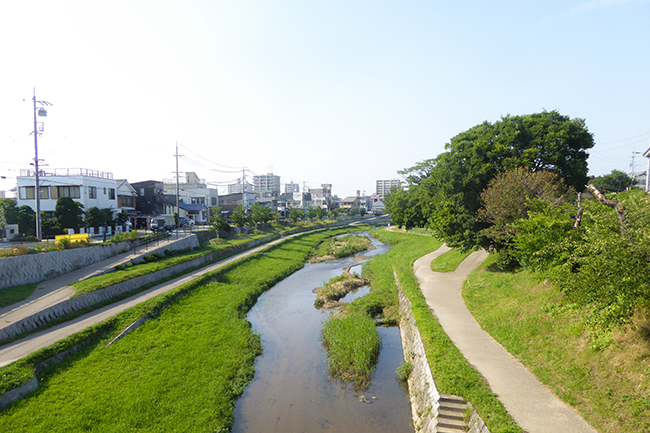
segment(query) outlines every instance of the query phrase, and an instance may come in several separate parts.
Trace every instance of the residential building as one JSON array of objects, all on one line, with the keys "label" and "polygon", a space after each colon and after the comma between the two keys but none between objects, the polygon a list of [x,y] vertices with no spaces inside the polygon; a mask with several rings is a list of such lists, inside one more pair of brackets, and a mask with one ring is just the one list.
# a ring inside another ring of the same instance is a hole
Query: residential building
[{"label": "residential building", "polygon": [[254,189],[252,184],[246,183],[244,180],[243,184],[241,179],[237,179],[237,182],[234,184],[229,184],[227,187],[228,194],[240,194],[244,192],[253,192]]},{"label": "residential building", "polygon": [[332,209],[331,203],[332,191],[332,184],[321,184],[321,188],[315,189],[309,189],[308,192],[311,196],[311,200],[314,206],[319,207],[323,207],[328,210]]},{"label": "residential building", "polygon": [[[50,216],[54,213],[58,197],[69,197],[83,205],[85,210],[95,206],[100,209],[111,208],[117,212],[119,207],[117,197],[118,182],[113,179],[113,174],[108,172],[78,168],[39,170],[39,194],[40,210]],[[35,172],[31,170],[22,170],[17,178],[17,203],[18,207],[26,205],[36,210],[35,188]]]},{"label": "residential building", "polygon": [[134,216],[138,213],[136,207],[136,199],[137,193],[135,189],[129,183],[126,179],[121,179],[116,181],[117,185],[116,189],[117,193],[117,201],[118,209],[125,212],[129,216]]},{"label": "residential building", "polygon": [[352,213],[353,214],[354,214],[358,213],[361,206],[361,202],[359,197],[357,196],[351,196],[343,199],[339,207],[342,209],[351,209]]},{"label": "residential building", "polygon": [[253,177],[254,192],[255,192],[257,202],[264,203],[275,202],[279,199],[281,192],[280,176],[269,173],[265,175],[257,175]]},{"label": "residential building", "polygon": [[298,184],[292,182],[290,183],[285,184],[285,188],[284,193],[295,193],[300,192],[300,188]]},{"label": "residential building", "polygon": [[391,188],[395,186],[395,187],[400,188],[402,183],[396,179],[390,180],[376,180],[376,193],[383,202],[386,195],[390,192]]},{"label": "residential building", "polygon": [[[218,190],[215,188],[209,188],[206,181],[199,178],[196,173],[186,171],[184,181],[178,183],[178,198],[180,210],[179,216],[186,216],[198,223],[205,223],[209,222],[209,208],[219,206]],[[167,179],[163,185],[163,190],[164,194],[176,197],[177,193],[177,184],[175,179]],[[200,206],[180,206],[180,202],[186,205],[202,205]]]}]

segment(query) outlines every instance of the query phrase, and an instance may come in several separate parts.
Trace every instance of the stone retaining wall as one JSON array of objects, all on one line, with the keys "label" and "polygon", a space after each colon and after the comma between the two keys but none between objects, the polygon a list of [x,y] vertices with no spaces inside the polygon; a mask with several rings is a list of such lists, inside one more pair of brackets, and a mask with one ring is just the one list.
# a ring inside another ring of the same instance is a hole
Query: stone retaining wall
[{"label": "stone retaining wall", "polygon": [[[413,423],[416,432],[437,433],[437,420],[440,395],[435,384],[421,337],[418,330],[410,301],[404,292],[398,279],[397,275],[394,270],[394,277],[398,290],[400,314],[400,330],[405,362],[410,362],[413,368],[408,380],[408,385],[412,411]],[[469,402],[470,418],[468,424],[468,433],[490,433],[487,427]]]},{"label": "stone retaining wall", "polygon": [[[135,278],[98,290],[66,300],[41,311],[31,316],[16,322],[0,330],[0,342],[13,339],[22,334],[38,328],[60,317],[109,300],[116,297],[136,290],[145,285],[168,278],[175,274],[216,260],[220,258],[269,241],[270,238],[266,238],[218,252]],[[195,236],[190,236],[178,242],[180,246],[191,242],[190,238],[197,242]],[[151,252],[160,252],[170,248],[170,244],[156,249],[152,249]]]},{"label": "stone retaining wall", "polygon": [[403,290],[395,272],[394,277],[397,284],[400,304],[400,330],[405,362],[410,362],[413,368],[408,380],[408,385],[412,412],[413,422],[416,432],[435,433],[436,429],[440,395],[434,382],[422,340],[416,325],[410,301]]}]

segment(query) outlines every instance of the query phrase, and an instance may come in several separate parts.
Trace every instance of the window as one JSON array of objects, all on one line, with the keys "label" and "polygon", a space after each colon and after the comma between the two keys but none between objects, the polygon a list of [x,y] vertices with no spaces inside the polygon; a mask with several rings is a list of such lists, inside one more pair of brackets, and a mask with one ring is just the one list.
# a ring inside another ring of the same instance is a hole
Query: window
[{"label": "window", "polygon": [[115,190],[114,188],[110,188],[109,191],[109,199],[111,200],[115,200]]},{"label": "window", "polygon": [[20,187],[19,198],[24,200],[25,199],[32,199],[32,201],[35,197],[34,190],[35,192],[35,188],[36,187],[33,186],[29,187]]},{"label": "window", "polygon": [[89,187],[88,188],[88,195],[90,199],[97,199],[97,188],[92,186],[91,186]]},{"label": "window", "polygon": [[[19,198],[25,200],[29,199],[32,200],[35,198],[34,194],[35,186],[29,186],[25,187],[19,187]],[[46,186],[42,186],[39,188],[40,192],[40,199],[49,199],[49,188]]]},{"label": "window", "polygon": [[118,203],[119,207],[135,207],[134,204],[134,197],[128,196],[118,196]]},{"label": "window", "polygon": [[60,186],[58,187],[57,188],[57,198],[60,197],[80,198],[80,187],[78,186]]},{"label": "window", "polygon": [[103,188],[104,195],[108,194],[107,193],[107,189],[105,188]]},{"label": "window", "polygon": [[211,200],[211,205],[213,206],[217,206],[217,199],[216,197],[212,197]]},{"label": "window", "polygon": [[145,188],[140,188],[140,196],[145,196]]}]

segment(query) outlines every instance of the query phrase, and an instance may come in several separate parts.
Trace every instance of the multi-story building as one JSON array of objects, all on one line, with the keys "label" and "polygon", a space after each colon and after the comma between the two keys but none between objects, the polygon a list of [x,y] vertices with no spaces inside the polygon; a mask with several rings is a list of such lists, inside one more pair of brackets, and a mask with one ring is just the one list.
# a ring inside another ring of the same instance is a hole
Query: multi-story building
[{"label": "multi-story building", "polygon": [[398,179],[394,179],[390,180],[376,180],[376,193],[383,202],[386,195],[390,192],[391,188],[395,186],[400,189],[401,183]]},{"label": "multi-story building", "polygon": [[313,206],[319,207],[323,207],[330,211],[331,207],[332,185],[330,184],[321,184],[321,188],[317,189],[309,189],[308,192],[310,193]]},{"label": "multi-story building", "polygon": [[250,184],[244,181],[243,183],[241,179],[237,179],[237,182],[233,184],[229,184],[227,187],[228,194],[240,194],[246,192],[253,192],[254,189],[252,184]]},{"label": "multi-story building", "polygon": [[295,193],[300,192],[300,188],[298,184],[292,182],[285,184],[284,194],[285,193]]},{"label": "multi-story building", "polygon": [[[39,198],[40,210],[50,216],[54,213],[57,201],[61,197],[69,197],[83,205],[86,210],[92,207],[96,207],[100,209],[110,208],[118,211],[119,206],[117,197],[118,181],[114,180],[112,173],[78,168],[69,168],[67,169],[59,169],[39,170]],[[27,205],[36,211],[35,178],[35,172],[31,170],[22,170],[17,178],[17,206]],[[128,188],[125,183],[121,183],[122,189],[127,195]]]},{"label": "multi-story building", "polygon": [[256,200],[261,203],[277,202],[281,193],[281,189],[280,176],[270,173],[265,175],[258,175],[253,177],[254,192],[256,196]]}]

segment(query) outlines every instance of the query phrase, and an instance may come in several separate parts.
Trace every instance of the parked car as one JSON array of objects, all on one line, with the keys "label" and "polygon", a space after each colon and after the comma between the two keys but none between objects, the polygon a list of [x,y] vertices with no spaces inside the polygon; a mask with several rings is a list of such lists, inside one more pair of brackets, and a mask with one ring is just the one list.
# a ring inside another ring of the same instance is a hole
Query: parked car
[{"label": "parked car", "polygon": [[179,226],[182,227],[183,227],[187,225],[191,226],[195,224],[195,221],[187,217],[180,217],[179,220]]},{"label": "parked car", "polygon": [[154,232],[161,232],[166,231],[170,232],[175,229],[175,225],[174,216],[163,215],[162,216],[156,217],[151,219],[151,230]]}]

